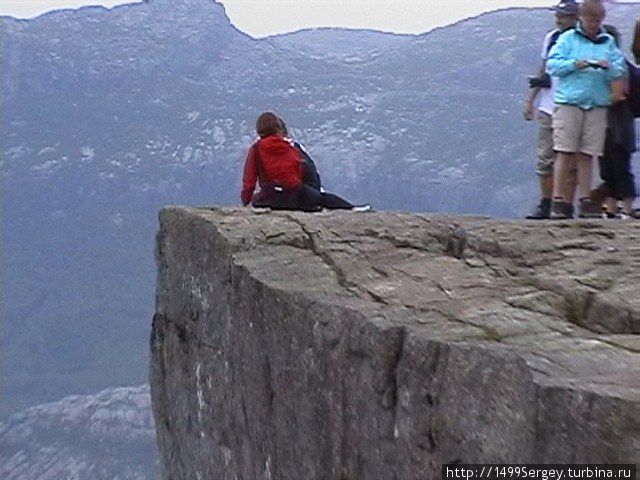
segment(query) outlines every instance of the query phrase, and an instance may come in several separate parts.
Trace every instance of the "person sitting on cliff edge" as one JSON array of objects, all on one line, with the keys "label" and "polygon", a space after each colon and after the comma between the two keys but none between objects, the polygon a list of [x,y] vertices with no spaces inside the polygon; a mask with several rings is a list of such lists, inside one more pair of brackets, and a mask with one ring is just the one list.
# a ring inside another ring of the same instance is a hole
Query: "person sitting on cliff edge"
[{"label": "person sitting on cliff edge", "polygon": [[302,163],[303,173],[303,183],[308,185],[321,192],[324,192],[321,182],[320,176],[314,161],[313,161],[308,153],[301,144],[293,139],[289,133],[286,124],[282,118],[280,118],[281,127],[282,129],[284,138],[291,143],[292,146],[299,152]]},{"label": "person sitting on cliff edge", "polygon": [[[317,190],[303,181],[303,167],[300,153],[285,137],[280,118],[272,112],[264,112],[257,118],[256,129],[259,138],[249,149],[245,162],[241,194],[241,201],[244,206],[251,204],[255,207],[268,208],[276,210],[296,210],[315,212],[324,209],[341,209],[357,211],[371,210],[369,205],[356,206],[337,195]],[[260,190],[254,194],[256,182],[259,183]]]}]

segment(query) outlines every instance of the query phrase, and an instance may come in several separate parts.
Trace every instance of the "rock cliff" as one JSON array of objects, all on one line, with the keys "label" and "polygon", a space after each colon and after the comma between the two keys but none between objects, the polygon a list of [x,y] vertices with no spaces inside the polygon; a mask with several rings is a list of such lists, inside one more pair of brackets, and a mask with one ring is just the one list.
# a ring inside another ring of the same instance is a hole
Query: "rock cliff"
[{"label": "rock cliff", "polygon": [[387,213],[263,213],[241,208],[167,208],[161,212],[156,254],[158,268],[157,301],[151,340],[151,392],[164,479],[439,479],[441,464],[453,462],[536,463],[640,463],[640,223],[593,221],[531,223],[480,218]]}]

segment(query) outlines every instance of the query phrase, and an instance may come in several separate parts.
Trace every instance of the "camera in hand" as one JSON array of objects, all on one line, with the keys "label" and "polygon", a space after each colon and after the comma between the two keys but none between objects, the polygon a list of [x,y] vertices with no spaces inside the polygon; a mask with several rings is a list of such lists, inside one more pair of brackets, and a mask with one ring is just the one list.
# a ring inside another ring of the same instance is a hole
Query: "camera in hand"
[{"label": "camera in hand", "polygon": [[533,76],[529,77],[529,88],[551,88],[551,77],[547,72],[539,76]]},{"label": "camera in hand", "polygon": [[597,61],[589,60],[585,62],[588,63],[586,64],[593,68],[606,70],[609,67],[599,64]]}]

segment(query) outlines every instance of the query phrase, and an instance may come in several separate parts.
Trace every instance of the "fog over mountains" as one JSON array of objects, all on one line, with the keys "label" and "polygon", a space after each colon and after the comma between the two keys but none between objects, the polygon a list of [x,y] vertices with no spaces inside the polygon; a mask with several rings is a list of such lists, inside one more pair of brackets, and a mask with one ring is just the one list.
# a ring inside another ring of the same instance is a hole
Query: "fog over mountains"
[{"label": "fog over mountains", "polygon": [[[319,167],[326,188],[357,202],[370,201],[376,209],[478,213],[497,216],[520,216],[536,201],[535,124],[523,122],[521,111],[527,76],[538,68],[541,38],[553,24],[552,11],[516,9],[488,14],[416,37],[335,29],[312,30],[255,40],[233,28],[220,5],[208,0],[150,0],[146,3],[107,9],[96,7],[50,13],[25,22],[2,17],[2,237],[1,266],[2,310],[3,418],[34,405],[116,386],[141,384],[146,381],[148,340],[155,287],[153,248],[157,210],[167,204],[237,204],[244,154],[254,138],[253,125],[259,112],[272,108],[286,119],[294,136],[306,146]],[[640,4],[611,5],[609,21],[620,27],[627,47]]]}]

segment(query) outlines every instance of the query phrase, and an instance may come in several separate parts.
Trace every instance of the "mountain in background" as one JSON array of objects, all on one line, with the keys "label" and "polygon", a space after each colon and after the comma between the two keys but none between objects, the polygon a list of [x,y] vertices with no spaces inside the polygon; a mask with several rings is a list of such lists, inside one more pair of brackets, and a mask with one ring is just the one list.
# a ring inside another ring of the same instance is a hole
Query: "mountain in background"
[{"label": "mountain in background", "polygon": [[0,463],[0,477],[4,480],[117,480],[150,480],[158,478],[159,468],[154,426],[151,412],[148,386],[130,388],[121,388],[106,390],[90,396],[71,396],[57,402],[34,407],[11,417],[4,423],[0,423],[0,449],[2,456]]},{"label": "mountain in background", "polygon": [[[550,10],[511,9],[488,14],[419,36],[333,29],[312,30],[255,40],[233,28],[220,5],[208,0],[151,0],[142,4],[52,12],[28,21],[2,17],[2,310],[3,416],[68,395],[94,392],[107,387],[144,383],[147,373],[147,341],[153,309],[155,273],[153,247],[157,210],[167,204],[237,204],[245,151],[254,139],[254,121],[261,111],[272,109],[281,114],[315,160],[327,189],[358,202],[371,201],[376,209],[470,213],[500,216],[520,216],[536,201],[535,124],[523,122],[521,111],[527,76],[539,67],[542,36],[554,23]],[[620,27],[627,46],[634,21],[640,14],[639,4],[611,5],[608,20]]]}]

